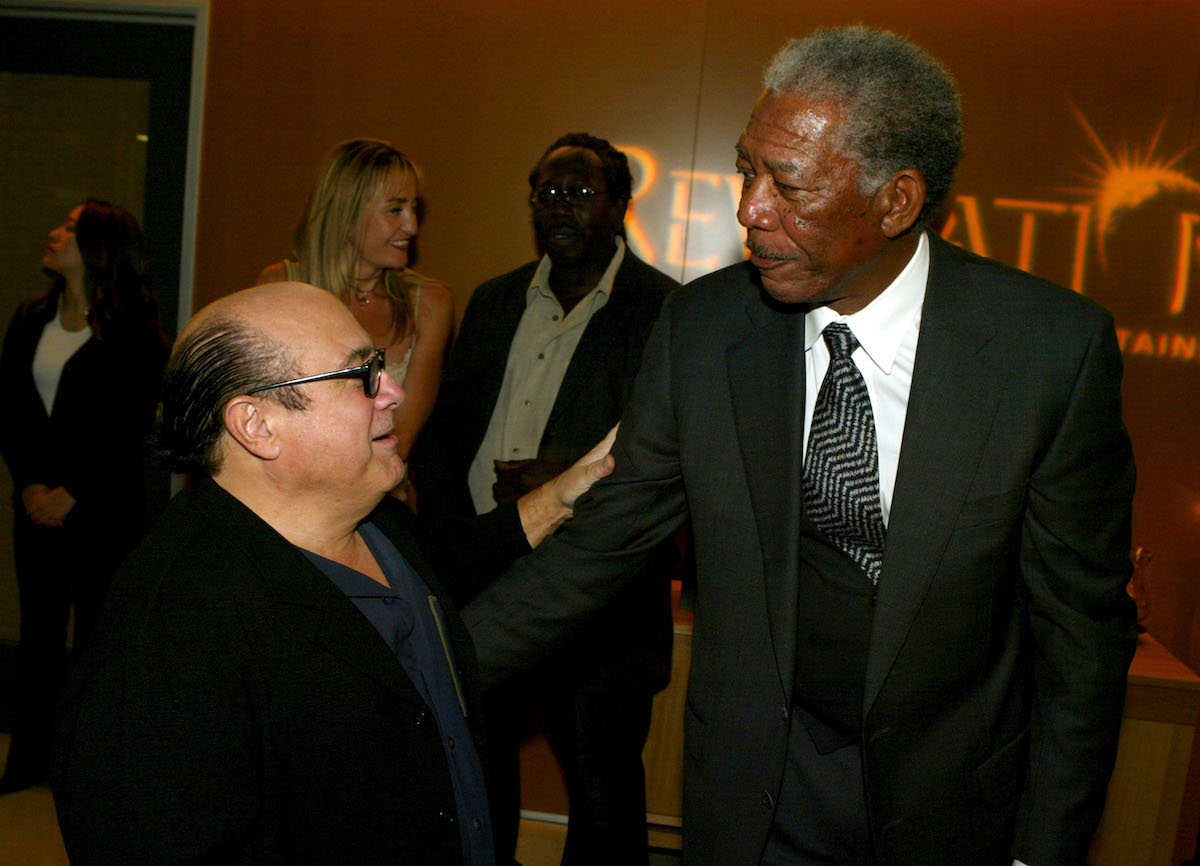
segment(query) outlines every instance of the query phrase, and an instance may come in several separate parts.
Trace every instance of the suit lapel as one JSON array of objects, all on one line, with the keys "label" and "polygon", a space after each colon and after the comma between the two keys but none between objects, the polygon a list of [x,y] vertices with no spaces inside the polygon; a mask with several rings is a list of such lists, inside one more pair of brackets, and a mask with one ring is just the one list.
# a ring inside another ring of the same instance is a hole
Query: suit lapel
[{"label": "suit lapel", "polygon": [[879,583],[864,694],[864,719],[880,690],[912,626],[940,560],[978,464],[997,409],[1001,379],[997,371],[992,315],[983,305],[965,267],[944,242],[931,237],[932,256],[887,537],[882,573]]},{"label": "suit lapel", "polygon": [[481,396],[476,408],[477,437],[472,437],[473,445],[469,459],[473,458],[484,436],[502,387],[512,342],[526,307],[526,298],[529,282],[522,272],[522,277],[512,284],[496,306],[495,319],[483,333],[480,352],[481,362],[473,365],[481,377],[478,387]]},{"label": "suit lapel", "polygon": [[799,526],[801,517],[800,482],[802,475],[801,442],[804,406],[803,345],[803,314],[778,312],[768,307],[756,293],[746,307],[754,327],[743,340],[728,347],[726,358],[735,427],[755,517],[763,563],[769,623],[782,688],[789,701],[794,677]]},{"label": "suit lapel", "polygon": [[606,364],[615,341],[628,330],[631,307],[625,297],[639,289],[636,281],[632,253],[628,250],[614,278],[608,302],[595,313],[587,325],[566,370],[546,425],[547,429],[553,429],[560,415],[568,411],[585,382],[592,381],[591,372]]},{"label": "suit lapel", "polygon": [[618,303],[615,284],[613,294],[608,303],[594,314],[581,337],[565,372],[546,426],[548,430],[553,428],[558,417],[569,409],[584,383],[591,380],[590,374],[593,369],[605,363],[614,340],[625,329],[627,316],[623,314],[623,305]]}]

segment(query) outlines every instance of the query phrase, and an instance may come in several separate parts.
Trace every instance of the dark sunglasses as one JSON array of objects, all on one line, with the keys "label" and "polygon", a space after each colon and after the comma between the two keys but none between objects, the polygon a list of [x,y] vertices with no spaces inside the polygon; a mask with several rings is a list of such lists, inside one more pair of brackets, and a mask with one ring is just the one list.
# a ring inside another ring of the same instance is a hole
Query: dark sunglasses
[{"label": "dark sunglasses", "polygon": [[375,350],[367,362],[359,366],[321,374],[279,382],[259,387],[245,393],[252,394],[267,390],[325,380],[361,378],[364,391],[368,398],[373,398],[379,391],[381,374],[385,366],[385,349],[381,348]]}]

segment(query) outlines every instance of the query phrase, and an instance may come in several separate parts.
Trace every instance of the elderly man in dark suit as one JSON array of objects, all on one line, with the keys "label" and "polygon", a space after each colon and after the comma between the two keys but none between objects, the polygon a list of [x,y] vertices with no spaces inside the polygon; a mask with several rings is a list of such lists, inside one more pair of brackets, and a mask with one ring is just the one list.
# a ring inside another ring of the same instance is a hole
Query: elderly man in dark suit
[{"label": "elderly man in dark suit", "polygon": [[[383,368],[383,354],[334,295],[304,284],[277,283],[230,295],[202,310],[181,334],[168,365],[158,443],[175,468],[193,472],[193,480],[119,572],[92,645],[83,655],[64,698],[53,789],[66,848],[75,864],[250,863],[348,863],[495,864],[481,753],[479,683],[469,637],[421,551],[408,509],[386,496],[403,474],[391,420],[403,392]],[[569,515],[574,495],[612,465],[600,447],[576,468],[478,523],[474,545],[514,547],[511,535],[535,544]]]},{"label": "elderly man in dark suit", "polygon": [[736,151],[743,184],[738,216],[748,234],[749,260],[699,280],[669,299],[653,335],[614,449],[618,469],[581,502],[574,522],[464,610],[486,680],[523,666],[621,588],[646,551],[689,514],[696,543],[698,591],[685,731],[684,858],[688,864],[1050,865],[1082,863],[1102,808],[1120,726],[1126,671],[1135,645],[1134,608],[1126,593],[1134,467],[1120,409],[1121,362],[1110,314],[1081,296],[955,248],[928,229],[947,194],[961,149],[961,117],[954,83],[936,61],[899,36],[858,27],[819,32],[785,47],[773,62]]},{"label": "elderly man in dark suit", "polygon": [[[633,183],[625,155],[603,139],[575,132],[552,142],[529,175],[532,219],[541,258],[479,286],[468,305],[431,421],[416,452],[414,468],[422,515],[438,523],[448,515],[482,513],[534,487],[576,459],[617,422],[629,398],[647,337],[665,298],[679,284],[641,261],[625,246],[623,222]],[[519,793],[517,754],[520,726],[513,707],[538,706],[540,722],[564,770],[571,809],[563,863],[647,863],[642,751],[648,732],[652,697],[669,679],[671,636],[669,581],[663,553],[646,569],[646,579],[628,588],[590,628],[520,685],[521,697],[499,693],[489,714],[498,766],[496,814],[498,850],[503,858],[515,847]],[[478,587],[461,587],[461,599],[470,598]]]}]

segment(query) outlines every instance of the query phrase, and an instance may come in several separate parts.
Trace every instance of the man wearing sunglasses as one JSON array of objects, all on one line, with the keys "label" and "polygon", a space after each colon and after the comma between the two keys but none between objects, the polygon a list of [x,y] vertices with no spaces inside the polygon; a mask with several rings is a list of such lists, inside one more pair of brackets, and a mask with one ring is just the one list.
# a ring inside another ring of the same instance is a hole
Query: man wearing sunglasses
[{"label": "man wearing sunglasses", "polygon": [[[574,132],[552,142],[530,173],[529,212],[541,258],[480,285],[469,302],[427,432],[414,452],[414,475],[421,497],[421,512],[443,518],[484,513],[538,486],[581,455],[619,419],[628,400],[646,340],[666,296],[679,284],[640,260],[625,246],[623,223],[633,184],[626,156],[604,139]],[[530,706],[562,765],[571,806],[563,863],[647,864],[648,855],[641,753],[647,736],[653,694],[668,682],[672,636],[667,568],[657,563],[647,568],[647,579],[622,594],[572,645],[522,681],[495,695],[487,716],[498,769],[494,803],[498,852],[503,860],[514,854],[519,810],[518,739]],[[475,588],[452,587],[464,601]]]},{"label": "man wearing sunglasses", "polygon": [[[495,863],[479,736],[479,690],[471,641],[421,551],[410,511],[385,495],[404,473],[393,433],[393,411],[404,394],[383,368],[384,356],[335,296],[305,284],[275,283],[231,295],[200,311],[179,337],[167,370],[157,444],[172,468],[191,473],[191,482],[119,573],[94,644],[80,661],[64,700],[53,787],[60,823],[72,863],[259,862],[401,862],[487,866]],[[529,549],[568,516],[575,497],[612,466],[602,446],[567,474],[478,522],[463,547],[485,546],[514,556]]]}]

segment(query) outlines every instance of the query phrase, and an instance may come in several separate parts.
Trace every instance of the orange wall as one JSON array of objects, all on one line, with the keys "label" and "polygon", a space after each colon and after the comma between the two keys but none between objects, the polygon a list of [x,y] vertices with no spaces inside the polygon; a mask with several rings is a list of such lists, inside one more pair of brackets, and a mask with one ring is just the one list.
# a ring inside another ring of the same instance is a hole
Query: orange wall
[{"label": "orange wall", "polygon": [[[951,239],[1085,292],[1113,310],[1127,342],[1126,414],[1141,469],[1134,539],[1152,550],[1150,628],[1175,652],[1200,668],[1200,608],[1196,586],[1200,571],[1200,345],[1200,316],[1200,216],[1200,147],[1200,98],[1200,5],[1191,0],[1159,0],[1142,6],[1090,0],[1019,0],[990,4],[929,0],[921,4],[811,0],[612,2],[601,5],[527,2],[413,2],[212,0],[196,270],[198,304],[251,283],[262,266],[283,256],[320,155],[342,138],[385,137],[410,153],[425,169],[429,217],[422,236],[420,268],[451,283],[460,311],[475,284],[531,258],[524,176],[545,145],[562,132],[583,129],[638,149],[643,192],[635,206],[643,253],[664,270],[687,279],[737,258],[740,240],[728,184],[733,145],[757,92],[760,68],[784,39],[822,25],[861,22],[904,32],[943,60],[960,81],[967,121],[967,154],[960,173]],[[1102,187],[1115,205],[1101,258],[1096,225]],[[1118,172],[1106,164],[1152,156],[1164,163],[1182,153],[1172,165]]]}]

